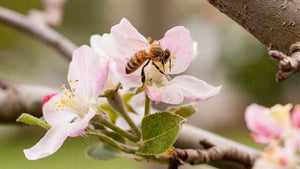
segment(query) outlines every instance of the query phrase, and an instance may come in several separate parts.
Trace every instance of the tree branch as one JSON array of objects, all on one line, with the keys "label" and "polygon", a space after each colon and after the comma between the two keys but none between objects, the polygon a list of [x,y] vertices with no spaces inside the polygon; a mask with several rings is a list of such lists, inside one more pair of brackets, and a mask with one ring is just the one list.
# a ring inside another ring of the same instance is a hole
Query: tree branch
[{"label": "tree branch", "polygon": [[[240,168],[242,169],[251,168],[255,160],[260,156],[261,152],[249,147],[238,143],[233,141],[196,127],[186,124],[184,124],[181,130],[178,138],[174,145],[175,147],[187,149],[186,150],[176,149],[174,158],[176,162],[177,161],[187,162],[192,164],[196,164],[207,163],[220,168]],[[179,165],[181,163],[176,163]]]},{"label": "tree branch", "polygon": [[63,56],[69,60],[71,60],[73,51],[77,48],[72,42],[64,37],[54,30],[47,26],[45,22],[42,22],[39,20],[26,16],[2,7],[0,7],[0,21],[20,30],[24,31],[36,37],[40,40],[51,46],[56,50]]},{"label": "tree branch", "polygon": [[33,86],[22,84],[18,84],[6,81],[0,79],[0,122],[3,123],[16,122],[16,120],[21,114],[25,112],[33,115],[34,116],[39,117],[42,115],[41,110],[43,100],[44,96],[52,93],[56,93],[58,91],[57,90],[45,87],[39,86]]},{"label": "tree branch", "polygon": [[[299,41],[300,37],[300,0],[209,0],[207,1],[239,24],[254,36],[261,42],[270,50],[275,50],[289,56],[294,52],[289,49],[293,44]],[[287,78],[292,74],[296,72],[299,67],[288,72],[286,72],[280,68],[280,62],[279,65],[279,71],[277,75],[277,80],[281,81]]]},{"label": "tree branch", "polygon": [[290,46],[296,42],[300,40],[300,2],[297,0],[208,0],[209,2],[223,13],[235,21],[248,31],[254,36],[261,42],[271,49],[281,51],[286,54],[290,54]]}]

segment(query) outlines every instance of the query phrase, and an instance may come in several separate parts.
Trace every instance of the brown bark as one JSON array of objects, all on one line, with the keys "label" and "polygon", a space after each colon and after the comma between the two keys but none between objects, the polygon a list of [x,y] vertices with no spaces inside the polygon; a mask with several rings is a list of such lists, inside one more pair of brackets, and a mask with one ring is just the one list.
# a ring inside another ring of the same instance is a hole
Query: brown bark
[{"label": "brown bark", "polygon": [[270,49],[274,50],[278,50],[290,56],[290,45],[300,40],[300,0],[208,0],[208,2],[214,6],[223,13],[235,21],[248,31],[260,41],[264,44]]},{"label": "brown bark", "polygon": [[180,132],[179,136],[174,145],[176,147],[187,149],[188,150],[177,150],[178,156],[183,162],[187,162],[193,164],[207,163],[213,166],[221,168],[237,168],[242,169],[251,168],[255,160],[260,156],[261,152],[250,147],[246,146],[225,138],[204,130],[187,124],[184,124]]}]

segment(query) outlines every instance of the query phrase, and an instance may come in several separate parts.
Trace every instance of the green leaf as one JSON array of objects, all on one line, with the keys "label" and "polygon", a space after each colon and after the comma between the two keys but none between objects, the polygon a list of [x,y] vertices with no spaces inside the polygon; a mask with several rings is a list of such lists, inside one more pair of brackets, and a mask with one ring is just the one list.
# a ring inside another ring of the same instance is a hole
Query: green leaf
[{"label": "green leaf", "polygon": [[47,124],[43,121],[42,120],[31,115],[26,113],[22,113],[20,117],[17,120],[17,122],[20,122],[31,125],[37,125],[48,130],[49,129],[52,127],[48,124]]},{"label": "green leaf", "polygon": [[122,157],[122,152],[106,144],[100,143],[93,145],[89,147],[85,150],[85,155],[93,159],[100,160],[110,160]]},{"label": "green leaf", "polygon": [[164,111],[169,112],[179,115],[180,115],[180,116],[185,118],[190,116],[195,113],[197,109],[197,105],[199,104],[193,102],[191,103],[180,106],[172,107],[170,107]]},{"label": "green leaf", "polygon": [[108,113],[109,117],[109,118],[111,121],[111,122],[115,123],[118,117],[118,114],[110,107],[108,103],[104,104],[100,105],[100,106],[104,111]]},{"label": "green leaf", "polygon": [[144,118],[141,125],[142,133],[142,143],[138,150],[136,154],[139,155],[153,155],[160,154],[168,150],[173,144],[178,136],[181,126],[185,119],[177,115],[172,114],[167,112],[159,112],[161,113],[157,113],[149,115],[145,117]]}]

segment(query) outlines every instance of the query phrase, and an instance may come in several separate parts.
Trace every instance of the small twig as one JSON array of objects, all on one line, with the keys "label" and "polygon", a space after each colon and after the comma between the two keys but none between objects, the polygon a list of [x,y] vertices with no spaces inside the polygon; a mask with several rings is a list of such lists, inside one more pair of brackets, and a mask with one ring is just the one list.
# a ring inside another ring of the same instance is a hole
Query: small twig
[{"label": "small twig", "polygon": [[42,0],[44,8],[44,11],[42,11],[34,9],[29,11],[29,16],[33,18],[34,19],[40,20],[41,22],[45,22],[47,25],[52,26],[58,26],[62,23],[62,19],[63,13],[64,5],[67,0]]},{"label": "small twig", "polygon": [[300,71],[300,42],[298,42],[296,43],[291,45],[290,50],[291,55],[289,56],[279,51],[275,50],[270,50],[269,53],[270,56],[275,59],[278,60],[278,68],[279,70],[277,74],[276,75],[276,80],[278,81],[282,81],[286,79],[292,75],[293,74]]},{"label": "small twig", "polygon": [[69,60],[71,60],[73,51],[77,48],[76,45],[54,30],[52,29],[43,22],[40,21],[13,11],[2,7],[0,7],[0,22],[5,23],[13,27],[26,32],[36,37],[42,41],[48,44],[58,51],[63,56]]},{"label": "small twig", "polygon": [[176,147],[175,152],[171,157],[171,163],[170,167],[174,167],[171,169],[176,169],[176,164],[178,168],[178,166],[184,163],[197,164],[207,163],[220,168],[225,168],[246,169],[253,165],[253,163],[262,153],[259,151],[233,141],[214,134],[199,128],[190,125],[184,124],[177,140],[174,145]]}]

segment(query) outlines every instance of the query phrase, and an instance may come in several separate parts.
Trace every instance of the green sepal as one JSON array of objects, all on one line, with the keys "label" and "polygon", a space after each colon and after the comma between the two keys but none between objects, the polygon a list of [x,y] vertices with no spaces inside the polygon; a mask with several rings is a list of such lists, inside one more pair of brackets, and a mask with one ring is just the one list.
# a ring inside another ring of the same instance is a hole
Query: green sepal
[{"label": "green sepal", "polygon": [[20,117],[17,120],[17,122],[21,122],[25,124],[34,125],[40,126],[41,127],[47,129],[47,130],[51,128],[51,126],[44,121],[42,121],[42,120],[31,115],[26,113],[22,113]]},{"label": "green sepal", "polygon": [[107,112],[110,120],[112,123],[115,123],[118,117],[118,114],[112,109],[108,103],[104,104],[101,104],[100,107],[101,107],[103,111]]},{"label": "green sepal", "polygon": [[180,116],[185,118],[190,116],[196,112],[197,110],[197,108],[198,104],[193,102],[191,103],[190,103],[183,105],[174,107],[170,107],[164,111],[169,112],[170,112],[174,114],[176,114]]},{"label": "green sepal", "polygon": [[130,112],[137,114],[137,112],[133,109],[131,105],[128,104],[128,103],[134,95],[134,93],[127,93],[123,95],[123,99],[126,107],[129,113]]}]

